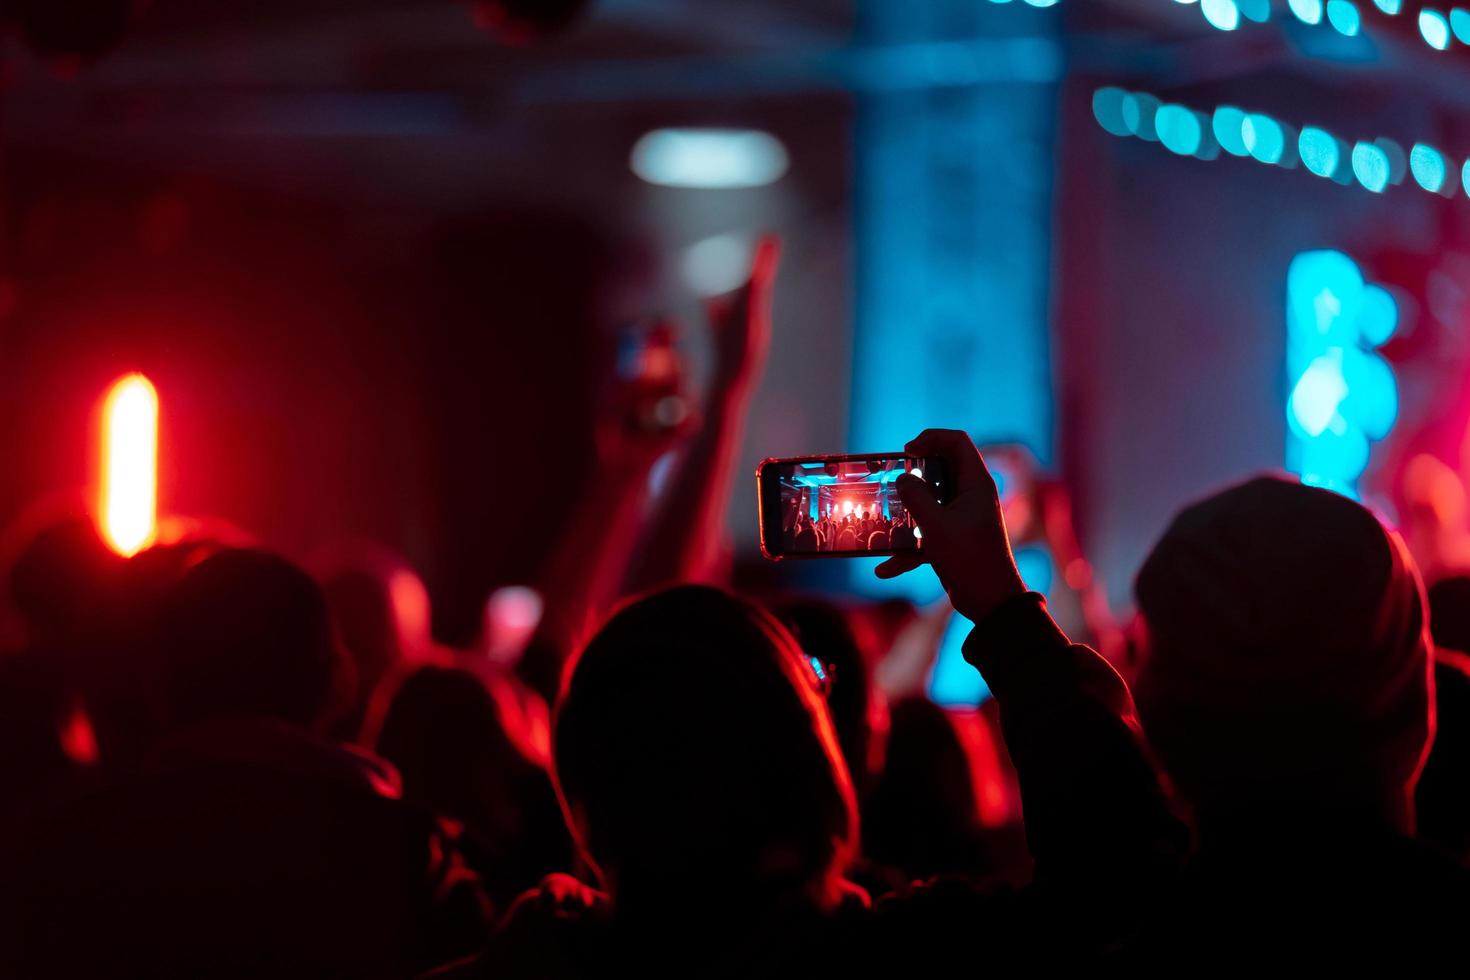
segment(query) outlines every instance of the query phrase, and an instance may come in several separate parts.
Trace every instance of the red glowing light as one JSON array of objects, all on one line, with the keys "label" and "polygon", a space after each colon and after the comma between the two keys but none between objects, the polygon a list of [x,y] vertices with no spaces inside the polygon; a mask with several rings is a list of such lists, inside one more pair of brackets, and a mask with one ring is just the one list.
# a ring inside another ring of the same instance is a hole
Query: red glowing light
[{"label": "red glowing light", "polygon": [[158,397],[153,385],[143,375],[134,373],[115,381],[105,398],[102,419],[102,470],[100,512],[101,532],[110,547],[122,556],[131,556],[150,544],[157,532],[157,461]]}]

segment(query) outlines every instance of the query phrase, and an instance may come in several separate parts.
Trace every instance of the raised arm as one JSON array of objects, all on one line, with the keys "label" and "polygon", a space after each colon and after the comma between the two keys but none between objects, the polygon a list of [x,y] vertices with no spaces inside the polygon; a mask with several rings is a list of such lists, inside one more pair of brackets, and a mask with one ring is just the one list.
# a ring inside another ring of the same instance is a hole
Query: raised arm
[{"label": "raised arm", "polygon": [[585,489],[555,535],[536,582],[546,602],[544,614],[518,668],[520,675],[550,701],[555,700],[563,662],[600,623],[616,602],[632,555],[639,552],[651,473],[656,463],[688,436],[688,423],[683,417],[661,420],[655,408],[664,400],[687,404],[684,373],[675,358],[655,377],[622,378],[610,367],[608,387],[602,396],[597,422],[598,457],[583,482]]},{"label": "raised arm", "polygon": [[1159,776],[1148,758],[1128,688],[1120,676],[1094,650],[1071,643],[1047,613],[1044,599],[1024,586],[1012,556],[995,484],[969,437],[958,431],[928,430],[906,447],[908,456],[944,456],[956,482],[954,500],[941,506],[923,480],[904,475],[896,488],[923,531],[921,552],[893,557],[878,567],[879,577],[895,577],[927,561],[934,566],[956,610],[977,624],[964,646],[965,658],[982,672],[999,706],[1003,732],[1019,777],[1028,842],[1035,861],[1037,884],[1044,890],[1097,908],[1092,924],[1102,932],[1115,932],[1110,912],[1127,915],[1134,898],[1151,889],[1177,867],[1188,838],[1170,809]]},{"label": "raised arm", "polygon": [[707,308],[715,343],[715,368],[705,409],[698,429],[679,459],[655,511],[637,562],[632,569],[627,590],[637,592],[672,583],[715,583],[728,576],[730,545],[725,523],[751,401],[763,374],[770,341],[772,289],[780,251],[778,239],[767,235],[757,244],[749,280],[733,293],[711,299]]}]

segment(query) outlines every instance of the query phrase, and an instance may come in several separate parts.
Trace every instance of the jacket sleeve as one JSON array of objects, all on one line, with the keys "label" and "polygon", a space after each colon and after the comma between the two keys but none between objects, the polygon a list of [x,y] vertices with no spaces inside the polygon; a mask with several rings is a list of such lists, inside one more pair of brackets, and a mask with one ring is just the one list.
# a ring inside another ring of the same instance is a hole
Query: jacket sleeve
[{"label": "jacket sleeve", "polygon": [[1188,833],[1170,809],[1164,786],[1144,742],[1129,689],[1117,672],[1094,650],[1071,643],[1049,615],[1042,595],[1030,593],[1005,602],[975,627],[963,646],[965,659],[981,672],[998,704],[1003,735],[1019,778],[1028,846],[1035,862],[1034,888],[1054,899],[1081,901],[1098,913],[1089,920],[1110,934],[1119,923],[1108,923],[1109,910],[1134,915],[1174,877],[1188,847]]}]

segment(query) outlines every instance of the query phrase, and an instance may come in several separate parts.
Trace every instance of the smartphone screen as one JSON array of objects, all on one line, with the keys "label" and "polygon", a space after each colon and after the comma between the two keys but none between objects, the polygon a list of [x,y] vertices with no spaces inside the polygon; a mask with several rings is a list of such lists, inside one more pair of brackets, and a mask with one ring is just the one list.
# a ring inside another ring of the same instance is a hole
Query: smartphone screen
[{"label": "smartphone screen", "polygon": [[946,461],[939,457],[913,458],[898,454],[823,456],[765,460],[757,469],[762,554],[769,559],[880,556],[922,549],[922,533],[904,507],[894,483],[905,471],[928,481],[940,502],[947,500],[950,490]]}]

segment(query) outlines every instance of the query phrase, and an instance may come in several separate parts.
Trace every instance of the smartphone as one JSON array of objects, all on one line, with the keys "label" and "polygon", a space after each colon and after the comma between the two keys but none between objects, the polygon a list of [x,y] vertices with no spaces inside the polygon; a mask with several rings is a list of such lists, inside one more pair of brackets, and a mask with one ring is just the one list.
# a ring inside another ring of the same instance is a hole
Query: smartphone
[{"label": "smartphone", "polygon": [[677,347],[678,332],[675,324],[663,318],[654,318],[648,321],[629,324],[619,330],[615,349],[616,374],[620,388],[621,412],[629,429],[635,432],[655,432],[677,428],[688,419],[689,406],[682,384],[685,371],[683,359]]},{"label": "smartphone", "polygon": [[839,455],[765,459],[756,470],[761,552],[769,560],[893,555],[922,549],[922,533],[905,509],[894,484],[899,475],[910,472],[928,482],[941,504],[950,498],[951,488],[947,462],[939,457],[912,458],[899,452],[873,455]]}]

